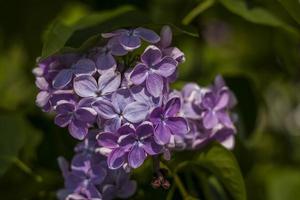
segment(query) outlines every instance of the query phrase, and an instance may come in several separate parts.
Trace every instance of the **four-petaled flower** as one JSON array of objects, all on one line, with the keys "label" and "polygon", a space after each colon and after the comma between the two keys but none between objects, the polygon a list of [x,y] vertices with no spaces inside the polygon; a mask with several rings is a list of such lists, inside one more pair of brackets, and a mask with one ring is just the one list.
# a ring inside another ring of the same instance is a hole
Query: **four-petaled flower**
[{"label": "four-petaled flower", "polygon": [[92,108],[85,105],[86,101],[86,99],[82,100],[76,104],[75,102],[62,100],[58,102],[55,111],[57,112],[57,116],[55,118],[55,124],[56,124],[61,127],[65,127],[68,126],[68,129],[70,133],[73,137],[78,139],[80,140],[84,139],[88,132],[88,127],[92,124],[94,123],[97,114],[95,110]]},{"label": "four-petaled flower", "polygon": [[149,93],[155,97],[159,97],[163,93],[164,85],[164,78],[167,78],[172,75],[175,71],[178,63],[173,58],[169,57],[162,57],[162,51],[155,46],[148,46],[144,52],[141,56],[141,62],[137,64],[130,75],[130,79],[134,85],[140,85],[145,82],[146,83],[146,87]]},{"label": "four-petaled flower", "polygon": [[177,135],[181,136],[186,134],[187,132],[188,134],[189,128],[187,122],[183,117],[178,117],[178,113],[180,109],[181,105],[180,98],[175,97],[171,99],[167,102],[165,106],[155,108],[150,115],[150,120],[155,126],[155,131],[154,133],[156,141],[161,144],[166,144],[169,142],[172,135]]},{"label": "four-petaled flower", "polygon": [[108,33],[104,33],[103,32],[102,37],[107,38],[117,38],[119,42],[126,50],[131,51],[140,47],[141,45],[141,39],[153,44],[159,42],[160,38],[154,31],[145,28],[139,27],[138,28],[132,29],[131,30],[121,29]]},{"label": "four-petaled flower", "polygon": [[105,132],[99,134],[98,138],[99,145],[107,148],[112,149],[107,159],[108,164],[109,168],[114,169],[120,168],[125,162],[128,162],[129,166],[133,168],[138,168],[144,161],[148,155],[156,155],[162,152],[162,146],[157,144],[153,136],[153,128],[152,123],[148,122],[144,122],[135,128],[132,124],[125,124],[117,130],[117,133]]}]

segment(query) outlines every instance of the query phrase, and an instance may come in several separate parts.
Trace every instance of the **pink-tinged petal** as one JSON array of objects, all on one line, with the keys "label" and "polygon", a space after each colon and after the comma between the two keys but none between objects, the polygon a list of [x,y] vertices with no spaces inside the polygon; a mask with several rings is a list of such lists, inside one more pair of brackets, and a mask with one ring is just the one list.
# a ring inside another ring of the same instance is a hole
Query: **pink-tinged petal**
[{"label": "pink-tinged petal", "polygon": [[225,108],[229,105],[230,93],[229,94],[228,90],[223,90],[225,91],[222,91],[216,105],[214,109],[216,110],[220,110]]},{"label": "pink-tinged petal", "polygon": [[142,150],[144,149],[138,146],[140,145],[134,145],[132,149],[129,153],[128,157],[128,161],[129,165],[133,168],[137,168],[141,166],[143,163],[146,157],[146,154],[144,150]]},{"label": "pink-tinged petal", "polygon": [[158,34],[157,34],[153,31],[152,30],[140,27],[139,27],[134,30],[134,32],[137,36],[138,35],[144,40],[150,43],[156,43],[160,41],[160,38]]},{"label": "pink-tinged petal", "polygon": [[147,138],[153,135],[154,131],[153,124],[150,122],[146,122],[148,121],[141,123],[136,129],[136,134],[140,140],[146,139]]},{"label": "pink-tinged petal", "polygon": [[168,57],[164,57],[162,61],[160,63],[159,62],[155,68],[155,73],[159,74],[159,75],[167,78],[168,77],[172,75],[176,70],[178,62],[173,59],[174,58]]},{"label": "pink-tinged petal", "polygon": [[145,120],[146,116],[147,116],[149,111],[149,107],[147,104],[139,102],[134,102],[129,104],[124,108],[123,115],[125,119],[132,123],[137,123]]},{"label": "pink-tinged petal", "polygon": [[113,150],[109,155],[107,159],[107,163],[109,168],[112,169],[117,169],[119,168],[124,164],[125,160],[125,151],[121,148],[117,148]]},{"label": "pink-tinged petal", "polygon": [[93,60],[89,59],[80,59],[77,63],[72,66],[73,71],[75,75],[86,74],[91,75],[95,72],[96,68],[96,66]]},{"label": "pink-tinged petal", "polygon": [[161,39],[159,43],[162,48],[165,48],[170,46],[172,41],[172,31],[170,27],[170,26],[169,26],[166,25],[162,27],[160,34]]},{"label": "pink-tinged petal", "polygon": [[86,107],[82,107],[78,109],[77,109],[75,113],[76,119],[77,119],[84,122],[91,124],[94,123],[97,115],[97,112],[92,108]]},{"label": "pink-tinged petal", "polygon": [[99,92],[100,90],[102,95],[103,95],[116,91],[119,87],[121,83],[121,77],[120,73],[112,71],[106,71],[108,72],[104,73],[99,77],[98,82]]},{"label": "pink-tinged petal", "polygon": [[163,123],[160,123],[156,126],[154,134],[156,142],[159,144],[163,145],[169,143],[171,137],[171,133],[169,128]]},{"label": "pink-tinged petal", "polygon": [[117,144],[118,137],[114,134],[110,132],[102,132],[104,133],[100,133],[97,137],[98,144],[101,146],[113,149],[118,147],[118,142]]},{"label": "pink-tinged petal", "polygon": [[92,105],[92,106],[101,117],[105,119],[110,119],[114,118],[118,116],[113,105],[110,101],[102,99],[95,101]]},{"label": "pink-tinged petal", "polygon": [[166,120],[166,124],[167,126],[174,135],[183,135],[188,133],[189,129],[187,122],[184,118],[180,117],[170,117]]},{"label": "pink-tinged petal", "polygon": [[141,56],[141,58],[142,62],[146,64],[149,67],[155,65],[161,61],[162,55],[161,50],[155,46],[151,45],[147,47],[144,52]]},{"label": "pink-tinged petal", "polygon": [[57,89],[61,89],[68,85],[71,81],[73,76],[73,71],[70,69],[66,69],[62,70],[57,74],[52,83],[53,87]]},{"label": "pink-tinged petal", "polygon": [[165,115],[171,117],[176,116],[180,110],[181,106],[181,102],[180,98],[175,97],[175,98],[170,99],[167,103],[165,107]]},{"label": "pink-tinged petal", "polygon": [[138,85],[142,84],[145,80],[148,74],[148,66],[147,68],[144,64],[140,63],[138,64],[137,64],[133,70],[130,75],[130,79],[133,84]]},{"label": "pink-tinged petal", "polygon": [[218,122],[218,118],[217,118],[216,114],[210,111],[206,112],[206,113],[203,118],[203,124],[206,129],[211,129],[215,126],[216,126]]},{"label": "pink-tinged petal", "polygon": [[158,107],[154,109],[151,113],[149,118],[150,120],[153,124],[157,124],[161,122],[164,117],[164,110],[160,107]]},{"label": "pink-tinged petal", "polygon": [[109,53],[101,53],[98,57],[96,61],[96,66],[99,71],[102,72],[109,70],[114,70],[116,67],[116,62],[113,56]]},{"label": "pink-tinged petal", "polygon": [[81,75],[83,76],[79,76],[74,79],[74,85],[73,83],[75,93],[81,97],[95,97],[97,96],[98,88],[97,83],[94,77],[93,77],[89,75]]},{"label": "pink-tinged petal", "polygon": [[161,96],[162,94],[163,89],[164,85],[163,86],[163,81],[162,77],[154,73],[150,74],[149,74],[146,80],[146,87],[148,91],[152,96],[157,97]]},{"label": "pink-tinged petal", "polygon": [[61,100],[57,102],[57,107],[56,105],[55,111],[60,114],[64,114],[71,113],[75,110],[75,106],[74,103],[64,100]]},{"label": "pink-tinged petal", "polygon": [[43,91],[39,92],[36,98],[36,104],[40,107],[44,107],[48,102],[51,96],[50,95],[47,91]]},{"label": "pink-tinged petal", "polygon": [[58,114],[55,118],[55,124],[61,127],[65,127],[71,122],[72,116],[69,114]]},{"label": "pink-tinged petal", "polygon": [[122,45],[125,50],[130,51],[131,51],[140,47],[141,45],[141,41],[139,37],[132,35],[131,35],[124,34],[120,36],[119,39],[120,44]]},{"label": "pink-tinged petal", "polygon": [[83,126],[80,126],[75,123],[71,122],[68,127],[68,129],[71,135],[75,138],[81,140],[83,140],[86,136],[88,132],[88,128]]},{"label": "pink-tinged petal", "polygon": [[116,117],[109,119],[104,122],[104,130],[106,131],[115,132],[120,128],[122,121],[120,117],[116,116]]}]

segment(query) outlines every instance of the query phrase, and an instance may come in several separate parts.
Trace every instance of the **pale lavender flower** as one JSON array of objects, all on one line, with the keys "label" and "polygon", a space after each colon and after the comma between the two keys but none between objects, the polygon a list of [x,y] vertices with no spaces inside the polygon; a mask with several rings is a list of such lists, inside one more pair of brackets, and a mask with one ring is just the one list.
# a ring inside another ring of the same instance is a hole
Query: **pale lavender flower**
[{"label": "pale lavender flower", "polygon": [[117,38],[119,42],[126,50],[131,51],[140,47],[141,45],[141,39],[142,39],[150,43],[157,43],[160,39],[160,37],[153,31],[145,28],[139,27],[138,28],[132,29],[131,30],[121,29],[108,33],[104,33],[103,32],[102,37],[107,38]]},{"label": "pale lavender flower", "polygon": [[120,73],[112,71],[108,71],[103,74],[96,80],[93,76],[89,75],[83,75],[79,76],[74,79],[74,85],[73,83],[75,93],[79,96],[82,97],[94,97],[94,98],[98,97],[102,97],[107,95],[117,90],[119,87],[121,83],[121,77]]},{"label": "pale lavender flower", "polygon": [[76,104],[75,102],[62,100],[58,102],[55,111],[57,112],[57,116],[55,118],[55,124],[56,124],[61,127],[65,127],[68,126],[68,129],[71,135],[75,138],[80,140],[84,139],[88,132],[88,130],[89,126],[95,122],[96,115],[97,115],[96,111],[92,108],[90,107],[86,107],[84,104],[85,99],[82,100]]},{"label": "pale lavender flower", "polygon": [[167,102],[165,106],[155,108],[150,115],[149,119],[155,126],[155,131],[154,133],[156,141],[161,144],[165,144],[169,143],[172,134],[173,135],[177,135],[182,136],[189,132],[189,128],[187,122],[184,117],[179,117],[178,114],[180,110],[181,106],[181,103],[179,98],[172,98]]},{"label": "pale lavender flower", "polygon": [[137,64],[130,75],[130,79],[134,85],[140,85],[145,82],[146,87],[149,93],[155,97],[159,97],[163,93],[164,85],[164,78],[170,77],[175,71],[178,63],[173,58],[169,57],[162,57],[162,51],[155,46],[148,46],[144,52],[141,56],[141,62]]}]

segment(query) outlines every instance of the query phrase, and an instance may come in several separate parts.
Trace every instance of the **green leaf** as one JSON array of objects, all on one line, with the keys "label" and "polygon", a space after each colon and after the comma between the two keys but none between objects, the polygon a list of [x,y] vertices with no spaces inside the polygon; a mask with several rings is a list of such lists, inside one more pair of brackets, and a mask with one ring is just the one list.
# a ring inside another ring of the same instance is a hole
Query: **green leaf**
[{"label": "green leaf", "polygon": [[244,181],[238,164],[233,154],[228,150],[219,144],[215,143],[210,146],[202,151],[195,162],[198,165],[204,168],[209,171],[219,179],[230,194],[235,200],[246,200],[246,191]]},{"label": "green leaf", "polygon": [[[59,51],[63,47],[64,47],[67,42],[70,38],[75,32],[95,26],[108,21],[114,18],[123,14],[128,13],[134,10],[134,8],[129,6],[125,6],[114,10],[105,11],[98,13],[94,13],[84,17],[79,20],[73,24],[65,24],[62,20],[58,19],[53,22],[45,33],[44,36],[44,44],[42,52],[42,57],[44,58]],[[99,29],[98,34],[103,30]]]},{"label": "green leaf", "polygon": [[203,12],[204,11],[208,9],[209,8],[214,5],[215,1],[216,0],[204,0],[200,3],[186,15],[182,21],[182,24],[187,25],[191,23],[193,19]]},{"label": "green leaf", "polygon": [[0,115],[0,131],[1,129],[0,136],[1,137],[0,144],[0,177],[6,171],[18,155],[19,150],[21,149],[24,144],[25,140],[25,134],[21,131],[24,126],[24,120],[20,117],[16,115]]},{"label": "green leaf", "polygon": [[298,36],[299,36],[299,31],[295,28],[291,26],[277,17],[267,10],[263,8],[258,7],[250,8],[247,7],[246,1],[238,0],[219,0],[221,4],[225,7],[230,11],[236,14],[253,23],[261,24],[262,25],[266,25],[274,27],[278,27]]},{"label": "green leaf", "polygon": [[300,2],[296,0],[278,0],[288,12],[294,19],[299,25],[300,23]]}]

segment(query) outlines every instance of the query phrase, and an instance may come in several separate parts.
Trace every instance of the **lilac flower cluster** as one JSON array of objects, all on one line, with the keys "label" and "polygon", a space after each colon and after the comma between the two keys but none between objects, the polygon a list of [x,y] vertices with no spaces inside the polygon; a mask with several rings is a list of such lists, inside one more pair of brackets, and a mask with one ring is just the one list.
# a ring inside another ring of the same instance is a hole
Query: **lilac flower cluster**
[{"label": "lilac flower cluster", "polygon": [[108,168],[104,157],[96,153],[96,150],[98,146],[97,142],[95,138],[96,132],[94,131],[90,131],[86,139],[75,147],[75,151],[76,153],[72,160],[70,165],[63,157],[58,158],[59,165],[63,174],[65,181],[65,188],[58,191],[57,195],[58,199],[65,200],[101,200],[103,199],[108,200],[116,198],[127,198],[133,195],[136,189],[136,182],[130,179],[130,175],[123,170],[125,169],[112,170]]},{"label": "lilac flower cluster", "polygon": [[[163,154],[165,159],[170,159],[172,150],[194,149],[199,148],[213,140],[218,141],[228,148],[232,148],[234,144],[234,135],[236,131],[232,121],[230,111],[235,103],[234,96],[226,85],[221,76],[217,76],[213,85],[208,87],[201,87],[194,83],[187,83],[181,91],[171,89],[169,85],[177,79],[178,65],[185,61],[185,55],[176,47],[171,47],[172,32],[169,26],[163,26],[160,36],[151,30],[139,27],[134,29],[123,29],[101,34],[106,44],[97,46],[84,53],[69,53],[51,56],[38,62],[38,67],[32,70],[36,77],[36,84],[40,91],[35,102],[43,111],[56,113],[55,124],[61,127],[68,127],[69,133],[78,140],[91,141],[96,145],[98,154],[92,156],[79,153],[74,157],[71,163],[71,171],[69,171],[65,161],[60,159],[61,167],[64,175],[66,188],[63,193],[72,196],[68,199],[84,199],[77,195],[82,195],[88,199],[101,199],[101,194],[105,200],[105,189],[113,191],[117,190],[102,185],[108,183],[105,177],[118,176],[114,179],[116,184],[125,180],[124,175],[108,175],[111,173],[124,174],[124,170],[129,170],[141,166],[147,157]],[[148,45],[142,52],[136,50],[143,47],[142,42]],[[105,165],[103,162],[103,155],[107,157]],[[120,192],[119,197],[127,196]],[[91,130],[96,133],[90,135]]]}]

